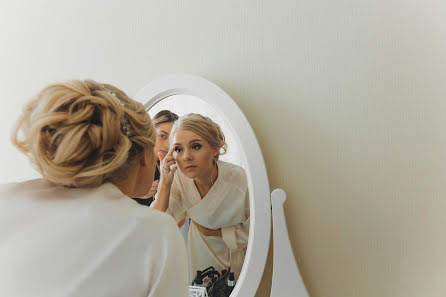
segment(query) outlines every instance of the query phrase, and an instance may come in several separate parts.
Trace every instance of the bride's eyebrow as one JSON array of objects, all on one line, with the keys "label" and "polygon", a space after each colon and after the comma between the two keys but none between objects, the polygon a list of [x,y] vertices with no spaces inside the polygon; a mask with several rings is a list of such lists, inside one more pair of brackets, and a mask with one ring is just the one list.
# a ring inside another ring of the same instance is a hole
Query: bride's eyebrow
[{"label": "bride's eyebrow", "polygon": [[[189,144],[193,143],[194,142],[201,142],[201,140],[199,139],[194,139],[190,141],[189,140]],[[174,146],[176,145],[180,145],[180,146],[183,144],[179,143],[175,143]]]}]

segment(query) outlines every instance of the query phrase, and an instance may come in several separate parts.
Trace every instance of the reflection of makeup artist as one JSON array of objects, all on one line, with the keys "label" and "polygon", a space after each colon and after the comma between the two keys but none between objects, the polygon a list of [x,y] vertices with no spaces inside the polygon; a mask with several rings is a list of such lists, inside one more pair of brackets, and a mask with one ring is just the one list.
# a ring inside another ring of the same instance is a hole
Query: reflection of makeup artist
[{"label": "reflection of makeup artist", "polygon": [[140,198],[134,198],[138,203],[149,206],[153,201],[153,197],[157,190],[158,185],[160,176],[159,168],[160,160],[161,162],[168,153],[169,145],[169,140],[170,132],[175,121],[178,120],[178,115],[168,110],[162,110],[155,115],[152,120],[156,130],[157,135],[156,140],[154,151],[157,158],[157,164],[154,179],[151,187],[148,193],[144,196]]},{"label": "reflection of makeup artist", "polygon": [[150,187],[146,180],[153,180],[156,163],[153,149],[156,137],[155,129],[143,105],[131,99],[122,91],[110,85],[100,84],[90,80],[84,81],[75,80],[48,86],[26,105],[13,135],[13,143],[31,159],[44,178],[0,186],[0,296],[172,296],[187,296],[188,271],[184,241],[174,220],[169,216],[138,204],[130,198],[147,193]]},{"label": "reflection of makeup artist", "polygon": [[238,278],[244,259],[248,240],[249,222],[249,200],[245,170],[235,164],[219,161],[220,150],[226,151],[225,138],[219,126],[210,119],[197,114],[188,114],[180,118],[173,126],[171,133],[171,148],[160,166],[161,176],[159,191],[152,207],[170,213],[179,224],[185,218],[191,219],[188,237],[189,241],[188,245],[190,265],[190,277],[194,278],[197,270],[203,270],[211,265],[219,271],[230,267]]}]

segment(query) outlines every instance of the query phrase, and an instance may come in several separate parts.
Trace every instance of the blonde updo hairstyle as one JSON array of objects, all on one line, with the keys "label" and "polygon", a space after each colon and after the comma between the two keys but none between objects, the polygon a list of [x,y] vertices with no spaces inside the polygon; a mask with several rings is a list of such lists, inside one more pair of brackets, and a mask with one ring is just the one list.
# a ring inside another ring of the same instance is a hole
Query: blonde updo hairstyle
[{"label": "blonde updo hairstyle", "polygon": [[152,122],[143,105],[131,99],[122,91],[111,85],[98,83],[91,80],[73,80],[51,85],[43,89],[37,96],[24,106],[23,112],[17,123],[12,135],[12,143],[26,154],[44,178],[54,183],[70,187],[96,187],[108,181],[113,182],[119,180],[126,179],[129,169],[143,153],[146,148],[153,153],[156,133]]},{"label": "blonde updo hairstyle", "polygon": [[180,117],[174,124],[170,136],[170,143],[173,144],[173,138],[177,130],[188,130],[194,132],[208,142],[213,148],[217,148],[219,151],[219,153],[213,160],[215,164],[218,160],[220,155],[225,154],[227,150],[227,146],[224,135],[219,125],[213,121],[208,117],[198,114],[194,113],[190,113]]}]

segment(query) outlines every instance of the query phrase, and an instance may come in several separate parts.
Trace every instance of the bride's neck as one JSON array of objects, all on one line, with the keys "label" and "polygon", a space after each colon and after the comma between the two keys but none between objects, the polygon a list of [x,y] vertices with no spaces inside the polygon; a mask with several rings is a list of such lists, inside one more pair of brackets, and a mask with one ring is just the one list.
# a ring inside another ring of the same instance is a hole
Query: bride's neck
[{"label": "bride's neck", "polygon": [[210,171],[210,173],[205,174],[203,177],[194,179],[194,183],[198,190],[202,198],[207,194],[217,179],[218,177],[218,168],[216,164],[215,163]]}]

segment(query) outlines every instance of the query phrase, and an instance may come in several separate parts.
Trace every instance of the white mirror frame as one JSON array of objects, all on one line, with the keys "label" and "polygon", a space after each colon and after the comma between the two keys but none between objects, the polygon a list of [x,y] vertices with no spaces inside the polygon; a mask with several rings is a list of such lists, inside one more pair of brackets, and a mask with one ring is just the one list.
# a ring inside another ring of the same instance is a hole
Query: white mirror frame
[{"label": "white mirror frame", "polygon": [[153,81],[140,90],[136,95],[135,99],[145,105],[146,111],[157,103],[167,97],[180,94],[185,94],[195,96],[203,100],[216,110],[221,112],[223,118],[230,128],[232,133],[242,149],[242,155],[244,162],[250,196],[250,224],[248,245],[244,263],[237,283],[230,297],[242,297],[255,296],[259,284],[265,267],[269,246],[271,226],[271,205],[269,184],[265,165],[259,144],[251,127],[244,114],[229,95],[213,83],[201,77],[189,75],[172,75]]}]

